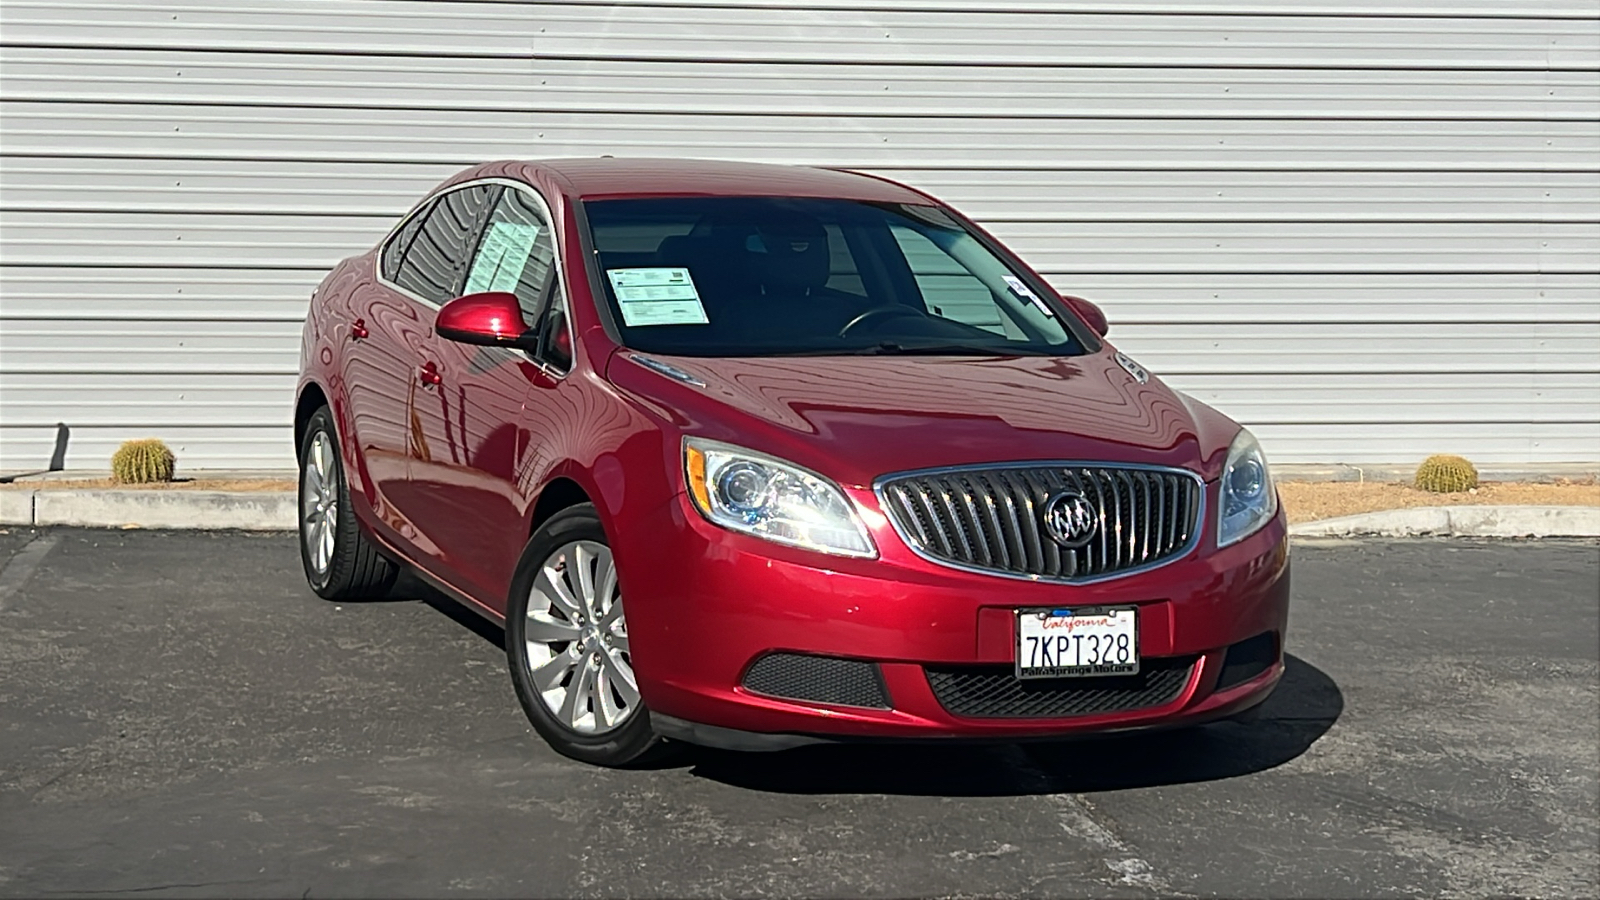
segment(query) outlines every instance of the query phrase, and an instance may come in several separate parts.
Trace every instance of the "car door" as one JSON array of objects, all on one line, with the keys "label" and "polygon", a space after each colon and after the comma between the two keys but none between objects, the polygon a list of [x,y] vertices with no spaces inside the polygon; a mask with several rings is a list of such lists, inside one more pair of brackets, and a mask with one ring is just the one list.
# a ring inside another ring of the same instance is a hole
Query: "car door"
[{"label": "car door", "polygon": [[414,365],[432,325],[423,306],[393,286],[408,248],[426,220],[434,202],[431,198],[404,220],[379,249],[374,268],[350,291],[349,321],[340,323],[347,345],[342,357],[342,373],[348,410],[346,418],[351,433],[345,443],[356,450],[352,461],[365,488],[365,499],[387,539],[408,544],[413,531],[396,505],[407,486],[409,433],[406,427],[407,405]]},{"label": "car door", "polygon": [[371,305],[375,316],[366,322],[369,339],[382,335],[388,376],[381,408],[384,421],[373,423],[393,446],[385,445],[382,479],[385,508],[379,512],[396,537],[424,558],[437,554],[418,522],[423,510],[417,499],[411,470],[433,452],[416,415],[416,396],[435,389],[436,376],[424,367],[437,309],[456,293],[477,223],[499,190],[498,186],[479,184],[448,190],[426,205],[402,231],[411,230],[395,263],[380,262],[379,297]]},{"label": "car door", "polygon": [[[440,577],[498,608],[505,598],[514,566],[527,537],[523,527],[533,484],[523,477],[531,441],[524,408],[529,393],[556,382],[559,374],[537,352],[462,344],[433,336],[426,345],[427,360],[441,381],[433,390],[417,394],[414,407],[429,453],[414,460],[411,489],[422,511],[420,526],[441,561]],[[517,295],[525,322],[538,329],[554,289],[552,233],[542,203],[531,188],[506,187],[478,234],[459,292],[508,291]]]}]

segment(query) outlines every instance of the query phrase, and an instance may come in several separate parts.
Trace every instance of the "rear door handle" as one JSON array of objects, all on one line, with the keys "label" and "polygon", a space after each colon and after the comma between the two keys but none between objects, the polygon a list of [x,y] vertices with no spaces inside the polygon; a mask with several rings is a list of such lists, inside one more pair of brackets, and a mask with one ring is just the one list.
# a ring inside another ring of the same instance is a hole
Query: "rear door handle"
[{"label": "rear door handle", "polygon": [[350,336],[351,340],[362,340],[368,338],[368,332],[363,319],[358,318],[350,325]]},{"label": "rear door handle", "polygon": [[442,382],[442,377],[438,371],[435,363],[430,361],[425,363],[419,368],[418,377],[421,384],[426,387],[439,386]]}]

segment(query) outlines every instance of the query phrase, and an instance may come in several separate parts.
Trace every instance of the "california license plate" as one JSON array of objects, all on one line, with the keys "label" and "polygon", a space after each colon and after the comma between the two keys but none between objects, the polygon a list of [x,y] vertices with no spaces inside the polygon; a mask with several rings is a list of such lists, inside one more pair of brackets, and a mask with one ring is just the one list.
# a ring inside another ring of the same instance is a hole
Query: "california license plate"
[{"label": "california license plate", "polygon": [[1034,609],[1018,611],[1016,674],[1019,678],[1046,678],[1137,674],[1139,669],[1137,609],[1133,607]]}]

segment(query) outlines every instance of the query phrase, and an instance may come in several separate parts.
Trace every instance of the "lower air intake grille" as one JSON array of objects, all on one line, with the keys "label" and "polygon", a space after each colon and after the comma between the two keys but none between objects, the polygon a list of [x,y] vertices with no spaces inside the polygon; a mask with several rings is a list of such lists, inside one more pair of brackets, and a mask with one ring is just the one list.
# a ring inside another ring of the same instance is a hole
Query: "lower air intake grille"
[{"label": "lower air intake grille", "polygon": [[1277,643],[1275,634],[1269,632],[1232,645],[1227,649],[1221,672],[1215,690],[1223,690],[1256,678],[1270,669],[1277,659]]},{"label": "lower air intake grille", "polygon": [[759,659],[747,672],[742,683],[751,691],[773,697],[869,708],[889,709],[888,697],[877,667],[874,663],[828,657],[780,653],[774,653]]},{"label": "lower air intake grille", "polygon": [[927,678],[940,704],[953,715],[971,718],[1036,718],[1069,717],[1158,707],[1176,699],[1187,684],[1197,657],[1149,658],[1142,660],[1140,673],[1130,676],[1019,680],[1010,666],[972,666],[926,667]]}]

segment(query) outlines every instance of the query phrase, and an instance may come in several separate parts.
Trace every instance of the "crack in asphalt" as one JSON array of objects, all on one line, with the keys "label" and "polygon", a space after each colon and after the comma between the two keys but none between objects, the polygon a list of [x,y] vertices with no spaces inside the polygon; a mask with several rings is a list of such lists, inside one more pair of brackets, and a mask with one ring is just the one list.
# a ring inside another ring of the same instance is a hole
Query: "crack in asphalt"
[{"label": "crack in asphalt", "polygon": [[42,890],[42,894],[100,895],[115,894],[140,893],[185,888],[202,888],[215,886],[253,884],[258,882],[251,879],[243,880],[228,880],[187,883],[169,883],[131,888]]},{"label": "crack in asphalt", "polygon": [[10,597],[23,587],[39,565],[59,541],[59,534],[40,534],[25,545],[0,568],[0,610],[4,610]]},{"label": "crack in asphalt", "polygon": [[995,748],[996,755],[1005,759],[1021,782],[1031,789],[1042,792],[1044,799],[1056,807],[1058,822],[1064,831],[1100,849],[1105,854],[1102,863],[1119,877],[1107,883],[1143,888],[1161,896],[1191,896],[1176,892],[1154,867],[1104,824],[1095,818],[1093,808],[1083,795],[1063,792],[1051,792],[1055,780],[1034,762],[1021,747],[1013,744]]}]

